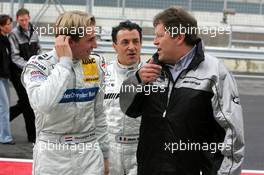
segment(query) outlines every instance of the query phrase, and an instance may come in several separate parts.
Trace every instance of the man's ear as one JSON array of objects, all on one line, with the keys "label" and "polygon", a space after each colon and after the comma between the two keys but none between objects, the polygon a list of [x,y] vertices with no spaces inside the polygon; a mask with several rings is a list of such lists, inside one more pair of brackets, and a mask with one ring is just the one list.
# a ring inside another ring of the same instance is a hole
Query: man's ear
[{"label": "man's ear", "polygon": [[113,42],[112,46],[115,50],[117,53],[117,47],[116,49],[117,45]]},{"label": "man's ear", "polygon": [[70,37],[69,40],[69,46],[72,48],[76,46],[77,42]]},{"label": "man's ear", "polygon": [[184,34],[180,34],[178,35],[174,38],[175,40],[178,44],[179,45],[181,45],[183,42],[184,44],[185,36]]}]

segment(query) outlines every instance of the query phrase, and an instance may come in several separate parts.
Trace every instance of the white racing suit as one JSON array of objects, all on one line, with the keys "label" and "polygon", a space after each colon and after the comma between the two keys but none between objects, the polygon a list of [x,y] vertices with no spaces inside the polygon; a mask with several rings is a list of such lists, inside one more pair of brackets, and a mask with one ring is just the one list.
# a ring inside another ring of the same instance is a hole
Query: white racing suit
[{"label": "white racing suit", "polygon": [[105,79],[106,87],[105,85],[105,90],[104,105],[106,113],[108,126],[108,130],[110,142],[109,157],[109,165],[110,175],[137,175],[137,168],[136,153],[139,135],[140,118],[134,119],[127,116],[121,111],[119,103],[119,94],[122,83],[127,77],[141,66],[141,63],[128,67],[121,65],[116,61],[111,64],[107,65]]},{"label": "white racing suit", "polygon": [[37,137],[33,152],[33,175],[102,175],[104,170],[103,158],[108,158],[108,145],[107,126],[103,106],[103,98],[104,94],[102,89],[103,77],[103,69],[104,63],[103,58],[98,55],[90,55],[90,57],[79,61],[75,60],[73,61],[69,58],[63,57],[58,60],[55,50],[45,54],[33,57],[28,62],[23,71],[21,80],[27,91],[31,105],[36,115],[36,125]]}]

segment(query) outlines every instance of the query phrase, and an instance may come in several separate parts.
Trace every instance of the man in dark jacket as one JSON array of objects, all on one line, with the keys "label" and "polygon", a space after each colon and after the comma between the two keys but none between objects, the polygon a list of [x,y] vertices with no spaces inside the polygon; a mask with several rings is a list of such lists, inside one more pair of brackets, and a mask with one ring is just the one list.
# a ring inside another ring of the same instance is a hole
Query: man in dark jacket
[{"label": "man in dark jacket", "polygon": [[11,80],[17,93],[19,99],[17,105],[11,107],[10,112],[10,119],[11,121],[15,118],[20,114],[23,113],[24,119],[25,121],[28,140],[30,143],[35,141],[35,116],[33,111],[29,103],[28,97],[26,91],[21,83],[20,79],[22,70],[31,56],[39,54],[40,48],[38,36],[29,20],[30,20],[29,11],[23,8],[18,10],[16,14],[16,18],[18,26],[14,28],[9,37],[11,45],[12,55],[11,55],[13,63],[11,69],[12,69]]},{"label": "man in dark jacket", "polygon": [[7,35],[11,32],[12,28],[12,19],[10,16],[6,15],[0,15],[0,143],[9,144],[14,144],[11,134],[9,118],[9,89],[8,80],[10,77],[10,71],[11,51],[10,44]]},{"label": "man in dark jacket", "polygon": [[222,61],[205,53],[202,41],[197,36],[198,32],[197,22],[195,18],[181,8],[171,7],[158,14],[154,19],[155,35],[154,43],[157,47],[158,53],[146,64],[138,70],[136,74],[124,81],[120,95],[120,105],[122,110],[130,117],[136,117],[142,115],[138,148],[137,152],[138,170],[138,175],[240,175],[241,167],[244,157],[244,138],[242,109],[239,101],[239,97],[236,83],[231,75],[224,65]]}]

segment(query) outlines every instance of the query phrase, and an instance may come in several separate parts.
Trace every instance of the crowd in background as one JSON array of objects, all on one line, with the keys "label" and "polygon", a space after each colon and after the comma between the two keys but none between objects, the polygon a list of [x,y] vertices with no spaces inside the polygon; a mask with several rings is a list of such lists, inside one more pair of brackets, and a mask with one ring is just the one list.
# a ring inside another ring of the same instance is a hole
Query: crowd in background
[{"label": "crowd in background", "polygon": [[[0,15],[0,95],[0,143],[7,144],[15,144],[15,143],[12,137],[10,126],[10,122],[14,119],[21,114],[23,114],[26,126],[27,138],[29,142],[35,142],[36,135],[35,128],[35,118],[34,113],[30,105],[26,91],[20,81],[23,68],[30,57],[39,53],[40,53],[40,48],[38,36],[34,30],[32,25],[30,22],[30,12],[26,9],[22,8],[17,11],[16,15],[16,19],[17,25],[13,29],[13,19],[9,15],[3,14]],[[18,98],[17,104],[10,106],[10,101],[9,80],[12,82],[13,86],[16,91]]]}]

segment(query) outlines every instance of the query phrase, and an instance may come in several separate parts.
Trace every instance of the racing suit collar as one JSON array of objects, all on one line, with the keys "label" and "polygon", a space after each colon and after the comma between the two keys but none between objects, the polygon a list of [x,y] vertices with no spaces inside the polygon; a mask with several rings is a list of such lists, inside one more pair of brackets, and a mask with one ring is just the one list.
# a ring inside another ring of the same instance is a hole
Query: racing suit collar
[{"label": "racing suit collar", "polygon": [[127,77],[133,72],[138,69],[141,65],[140,59],[137,63],[136,63],[132,65],[127,66],[125,65],[120,64],[117,60],[115,62],[114,60],[114,65],[116,69],[118,72],[119,73],[127,76]]},{"label": "racing suit collar", "polygon": [[132,69],[136,69],[138,66],[140,62],[139,60],[137,63],[127,66],[128,65],[124,65],[120,63],[119,63],[118,59],[116,62],[118,67],[122,69],[127,69],[131,70]]}]

